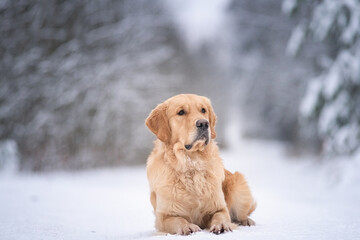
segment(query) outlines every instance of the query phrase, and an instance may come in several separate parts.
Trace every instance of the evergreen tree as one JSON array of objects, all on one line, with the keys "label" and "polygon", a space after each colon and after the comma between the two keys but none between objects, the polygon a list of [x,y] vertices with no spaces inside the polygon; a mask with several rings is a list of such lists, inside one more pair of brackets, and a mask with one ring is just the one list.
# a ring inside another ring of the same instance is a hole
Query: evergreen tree
[{"label": "evergreen tree", "polygon": [[302,1],[296,0],[285,0],[283,3],[283,10],[285,13],[296,17],[299,21],[297,26],[293,31],[288,43],[287,52],[292,55],[296,55],[306,39],[312,39],[321,42],[324,47],[324,54],[321,56],[316,56],[322,67],[321,73],[310,81],[307,92],[302,102],[300,109],[301,116],[316,123],[318,133],[323,142],[323,149],[324,153],[334,155],[350,155],[360,150],[360,0],[306,0]]}]

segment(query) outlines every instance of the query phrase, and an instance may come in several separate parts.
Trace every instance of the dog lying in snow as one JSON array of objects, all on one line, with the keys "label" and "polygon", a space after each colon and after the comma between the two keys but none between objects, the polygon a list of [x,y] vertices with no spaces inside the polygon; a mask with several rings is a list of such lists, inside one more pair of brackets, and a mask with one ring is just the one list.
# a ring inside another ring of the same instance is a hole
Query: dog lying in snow
[{"label": "dog lying in snow", "polygon": [[233,230],[238,225],[255,225],[255,222],[248,217],[256,208],[256,203],[253,198],[244,176],[237,172],[233,174],[225,169],[216,144],[214,140],[216,136],[215,128],[216,116],[208,98],[191,94],[182,94],[173,97],[158,105],[150,114],[146,120],[146,125],[157,137],[154,148],[147,161],[147,176],[149,181],[151,194],[150,198],[156,218],[155,225],[158,231],[173,234],[187,235],[207,228],[211,232],[218,234]]}]

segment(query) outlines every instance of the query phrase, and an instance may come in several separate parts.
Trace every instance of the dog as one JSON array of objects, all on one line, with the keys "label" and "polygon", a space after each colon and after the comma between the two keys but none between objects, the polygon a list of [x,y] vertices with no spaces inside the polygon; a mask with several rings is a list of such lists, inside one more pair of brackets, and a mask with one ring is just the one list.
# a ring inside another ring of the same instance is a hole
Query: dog
[{"label": "dog", "polygon": [[188,235],[206,229],[215,234],[231,231],[239,225],[255,226],[255,222],[248,216],[255,210],[256,205],[244,176],[238,172],[232,173],[224,169],[223,162],[219,155],[219,150],[215,141],[216,135],[215,129],[216,117],[209,99],[205,97],[192,94],[181,94],[170,98],[153,109],[145,122],[146,126],[158,137],[154,144],[154,148],[147,160],[147,176],[150,187],[150,199],[156,219],[155,226],[159,232],[173,234]]}]

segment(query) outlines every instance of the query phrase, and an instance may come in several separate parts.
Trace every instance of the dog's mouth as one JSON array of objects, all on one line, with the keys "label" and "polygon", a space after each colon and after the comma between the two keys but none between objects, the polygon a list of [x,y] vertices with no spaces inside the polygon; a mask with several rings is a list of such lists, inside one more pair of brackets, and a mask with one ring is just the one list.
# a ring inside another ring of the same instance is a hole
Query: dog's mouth
[{"label": "dog's mouth", "polygon": [[203,131],[205,132],[199,132],[197,136],[191,144],[184,145],[187,150],[191,150],[196,143],[200,141],[203,141],[205,145],[206,146],[209,142],[209,135],[208,131]]}]

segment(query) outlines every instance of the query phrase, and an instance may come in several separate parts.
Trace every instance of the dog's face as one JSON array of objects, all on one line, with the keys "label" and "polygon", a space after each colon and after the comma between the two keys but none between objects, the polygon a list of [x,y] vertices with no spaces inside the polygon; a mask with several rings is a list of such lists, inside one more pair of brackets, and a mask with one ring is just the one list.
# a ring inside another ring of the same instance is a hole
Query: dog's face
[{"label": "dog's face", "polygon": [[165,143],[174,145],[176,143],[180,143],[183,148],[188,151],[195,151],[203,149],[209,142],[211,137],[213,140],[216,136],[215,129],[216,115],[215,115],[209,99],[201,96],[190,94],[182,94],[173,97],[158,105],[150,114],[146,120],[146,124],[151,131],[162,141]]}]

